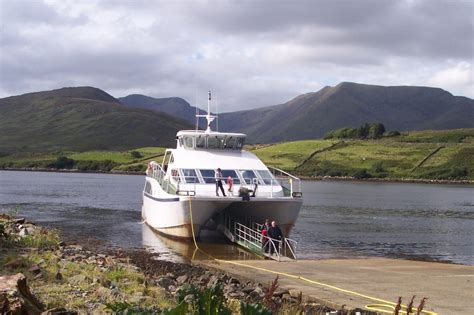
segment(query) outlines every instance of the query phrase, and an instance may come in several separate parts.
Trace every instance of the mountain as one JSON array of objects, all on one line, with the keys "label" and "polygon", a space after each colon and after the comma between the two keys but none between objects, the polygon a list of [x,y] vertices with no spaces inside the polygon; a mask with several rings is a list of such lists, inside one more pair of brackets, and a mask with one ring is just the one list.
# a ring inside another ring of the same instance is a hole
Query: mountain
[{"label": "mountain", "polygon": [[176,132],[181,129],[193,129],[191,125],[181,119],[156,111],[128,107],[122,104],[115,98],[100,89],[89,87],[73,87],[9,97],[0,99],[0,152],[4,153],[64,150],[82,151],[99,149],[110,150],[120,150],[148,146],[167,146],[174,145]]},{"label": "mountain", "polygon": [[[166,113],[173,116],[181,118],[187,121],[192,124],[195,124],[196,107],[191,106],[188,102],[183,99],[178,97],[160,98],[155,98],[143,95],[137,94],[133,94],[118,99],[121,103],[130,107],[137,108],[141,108],[159,111]],[[200,119],[200,127],[205,127],[205,123],[204,119]],[[199,114],[205,114],[207,113],[199,109]]]},{"label": "mountain", "polygon": [[248,142],[257,143],[266,143],[293,140],[321,138],[330,130],[346,127],[357,127],[367,122],[380,122],[384,124],[387,130],[397,130],[401,131],[412,130],[468,128],[474,127],[474,100],[464,97],[454,96],[448,92],[438,88],[405,86],[380,86],[343,82],[334,87],[326,87],[317,92],[300,95],[284,104],[256,109],[220,114],[219,119],[220,130],[248,133]]}]

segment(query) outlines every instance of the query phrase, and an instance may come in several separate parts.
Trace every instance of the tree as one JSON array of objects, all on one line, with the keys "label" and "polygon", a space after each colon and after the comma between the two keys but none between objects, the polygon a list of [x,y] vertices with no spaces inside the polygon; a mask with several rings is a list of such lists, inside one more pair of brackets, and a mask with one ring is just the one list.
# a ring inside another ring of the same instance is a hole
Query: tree
[{"label": "tree", "polygon": [[385,131],[385,128],[383,124],[377,122],[370,125],[368,136],[371,139],[377,139],[382,137]]}]

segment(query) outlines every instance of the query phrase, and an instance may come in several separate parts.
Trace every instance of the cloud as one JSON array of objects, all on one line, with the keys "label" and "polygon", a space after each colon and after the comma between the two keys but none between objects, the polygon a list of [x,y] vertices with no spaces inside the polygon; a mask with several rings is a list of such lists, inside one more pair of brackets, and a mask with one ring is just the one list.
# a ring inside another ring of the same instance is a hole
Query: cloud
[{"label": "cloud", "polygon": [[192,103],[205,104],[207,90],[212,89],[219,102],[220,111],[229,111],[282,103],[299,94],[317,90],[326,85],[335,85],[342,81],[350,81],[388,85],[435,85],[457,94],[474,97],[472,77],[473,51],[473,3],[466,1],[382,1],[374,0],[352,1],[217,1],[79,0],[1,0],[0,5],[0,97],[65,86],[89,85],[99,87],[117,97],[139,92],[155,97],[182,96]]},{"label": "cloud", "polygon": [[446,88],[458,94],[464,95],[468,95],[473,92],[474,86],[474,70],[471,63],[465,62],[459,62],[447,68],[435,73],[432,78],[428,80],[429,84],[434,86]]}]

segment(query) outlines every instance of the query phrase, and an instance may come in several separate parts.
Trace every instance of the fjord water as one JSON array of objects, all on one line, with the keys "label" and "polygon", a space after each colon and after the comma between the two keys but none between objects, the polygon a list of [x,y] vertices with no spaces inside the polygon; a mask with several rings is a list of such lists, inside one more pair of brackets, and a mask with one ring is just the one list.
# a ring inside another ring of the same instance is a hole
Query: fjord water
[{"label": "fjord water", "polygon": [[[304,203],[291,237],[297,240],[299,257],[303,259],[336,258],[348,258],[370,256],[397,257],[417,259],[434,259],[474,265],[474,186],[412,184],[404,183],[305,181],[303,185]],[[194,248],[184,243],[174,242],[158,236],[141,223],[141,192],[144,181],[143,176],[100,174],[0,171],[0,213],[19,211],[18,215],[45,226],[59,229],[65,239],[96,243],[100,246],[132,248],[151,247],[172,259],[181,256],[191,256]],[[213,237],[203,237],[203,246],[215,256],[233,258],[249,258],[245,252],[229,244],[224,240]]]}]

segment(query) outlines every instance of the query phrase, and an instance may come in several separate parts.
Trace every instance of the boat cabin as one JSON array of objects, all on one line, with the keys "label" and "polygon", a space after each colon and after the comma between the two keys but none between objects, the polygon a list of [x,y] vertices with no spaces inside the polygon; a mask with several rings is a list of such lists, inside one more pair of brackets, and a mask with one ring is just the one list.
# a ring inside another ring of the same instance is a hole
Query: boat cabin
[{"label": "boat cabin", "polygon": [[177,134],[177,149],[195,149],[218,150],[242,150],[246,136],[245,134],[237,133],[206,132],[199,130],[191,130],[189,131],[179,131]]}]

